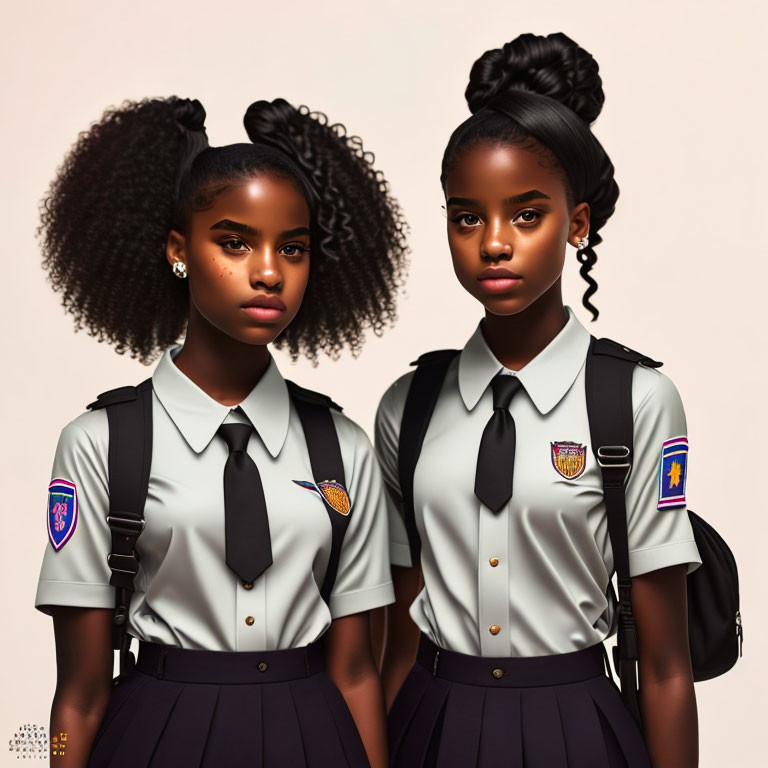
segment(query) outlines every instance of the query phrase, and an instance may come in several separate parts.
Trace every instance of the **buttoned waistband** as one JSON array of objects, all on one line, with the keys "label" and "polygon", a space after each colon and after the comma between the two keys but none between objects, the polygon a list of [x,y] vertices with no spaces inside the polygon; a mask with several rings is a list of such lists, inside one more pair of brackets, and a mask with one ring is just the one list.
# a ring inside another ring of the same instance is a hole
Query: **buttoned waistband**
[{"label": "buttoned waistband", "polygon": [[422,633],[419,640],[417,662],[435,676],[459,683],[493,687],[540,687],[578,682],[606,674],[605,655],[602,643],[578,651],[548,656],[524,657],[483,657],[464,654],[440,648]]},{"label": "buttoned waistband", "polygon": [[141,672],[162,679],[179,682],[218,684],[252,684],[281,682],[310,676],[324,670],[324,655],[322,646],[319,641],[306,646],[282,650],[233,652],[183,649],[164,645],[140,641],[136,669]]}]

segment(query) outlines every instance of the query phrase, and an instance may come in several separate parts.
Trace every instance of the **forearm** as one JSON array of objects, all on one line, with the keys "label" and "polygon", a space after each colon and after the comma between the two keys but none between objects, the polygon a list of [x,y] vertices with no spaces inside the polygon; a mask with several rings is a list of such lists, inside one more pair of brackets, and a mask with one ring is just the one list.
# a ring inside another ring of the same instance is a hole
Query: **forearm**
[{"label": "forearm", "polygon": [[75,701],[70,698],[57,693],[52,704],[50,724],[50,764],[52,768],[80,768],[86,766],[93,744],[106,710],[111,692],[111,688],[105,688],[86,705]]},{"label": "forearm", "polygon": [[372,768],[387,768],[388,758],[386,724],[386,716],[380,678],[373,662],[369,668],[351,679],[333,679],[341,692],[351,713],[356,725]]},{"label": "forearm", "polygon": [[390,637],[387,641],[382,662],[381,679],[387,711],[391,709],[392,703],[414,664],[418,643],[418,630],[413,626],[404,628],[404,632],[400,633],[396,642]]},{"label": "forearm", "polygon": [[394,566],[392,570],[396,599],[394,603],[386,607],[386,638],[381,667],[381,677],[388,712],[396,696],[415,661],[419,638],[419,629],[410,617],[409,609],[422,585],[420,570],[416,568],[406,568]]},{"label": "forearm", "polygon": [[689,675],[682,674],[660,680],[641,680],[640,699],[646,741],[653,768],[696,768],[698,764],[698,735],[697,712],[693,681]]}]

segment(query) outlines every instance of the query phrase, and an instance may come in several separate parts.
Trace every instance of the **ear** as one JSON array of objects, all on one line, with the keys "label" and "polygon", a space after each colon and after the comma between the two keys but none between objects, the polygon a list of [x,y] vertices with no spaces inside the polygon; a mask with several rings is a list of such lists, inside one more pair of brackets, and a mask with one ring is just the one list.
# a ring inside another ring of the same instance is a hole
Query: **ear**
[{"label": "ear", "polygon": [[184,236],[176,230],[171,230],[168,235],[166,246],[166,258],[171,267],[177,262],[187,263],[185,248],[186,248],[186,241]]},{"label": "ear", "polygon": [[577,246],[579,240],[588,236],[590,223],[590,209],[589,204],[584,202],[576,205],[571,211],[568,238],[568,242],[575,246]]}]

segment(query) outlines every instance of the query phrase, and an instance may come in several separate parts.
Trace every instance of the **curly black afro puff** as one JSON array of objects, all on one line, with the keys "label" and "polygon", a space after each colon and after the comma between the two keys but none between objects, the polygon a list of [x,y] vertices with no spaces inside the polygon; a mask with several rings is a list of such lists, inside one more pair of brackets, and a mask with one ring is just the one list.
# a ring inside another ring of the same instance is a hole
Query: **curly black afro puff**
[{"label": "curly black afro puff", "polygon": [[585,202],[590,206],[589,246],[579,251],[580,273],[588,285],[581,302],[597,319],[599,312],[589,300],[597,289],[597,283],[589,273],[598,259],[594,249],[602,240],[599,232],[613,213],[620,192],[614,178],[614,168],[607,154],[590,129],[590,125],[598,116],[605,100],[597,63],[591,55],[561,32],[544,36],[522,34],[501,48],[488,51],[473,64],[465,96],[473,114],[453,132],[444,154],[441,179],[443,183],[461,155],[469,149],[482,143],[518,145],[539,153],[561,173],[570,204]]},{"label": "curly black afro puff", "polygon": [[302,106],[297,110],[281,98],[272,102],[258,101],[250,106],[243,121],[251,141],[272,146],[288,154],[304,173],[316,195],[316,201],[309,200],[313,227],[309,283],[299,313],[276,341],[276,347],[287,346],[293,358],[301,351],[312,358],[318,348],[332,357],[345,345],[355,354],[360,350],[366,327],[378,334],[395,319],[395,295],[407,257],[406,225],[398,204],[390,195],[389,186],[382,173],[373,168],[374,155],[365,151],[360,137],[348,136],[343,125],[329,123],[325,115]]},{"label": "curly black afro puff", "polygon": [[378,334],[395,319],[395,298],[407,260],[406,223],[383,175],[373,168],[373,155],[363,150],[361,140],[304,107],[296,109],[281,99],[252,103],[244,120],[253,143],[208,149],[204,129],[205,112],[198,101],[174,97],[130,102],[106,112],[100,121],[79,136],[41,204],[40,234],[46,268],[53,288],[62,294],[64,308],[75,316],[76,326],[147,363],[184,333],[189,309],[188,286],[174,277],[164,257],[169,230],[184,231],[190,214],[228,184],[242,182],[261,171],[292,179],[307,199],[312,217],[312,252],[310,279],[300,313],[275,342],[296,357],[302,353],[315,361],[319,351],[335,357],[347,345],[355,355],[361,348],[368,327]]}]

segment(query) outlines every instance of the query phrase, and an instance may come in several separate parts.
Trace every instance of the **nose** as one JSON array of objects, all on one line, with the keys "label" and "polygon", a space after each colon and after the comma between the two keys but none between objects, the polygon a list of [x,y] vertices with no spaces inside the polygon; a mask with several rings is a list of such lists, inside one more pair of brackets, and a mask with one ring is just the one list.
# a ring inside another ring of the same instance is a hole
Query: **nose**
[{"label": "nose", "polygon": [[264,247],[253,251],[249,260],[249,277],[250,283],[253,288],[261,287],[271,291],[278,290],[282,285],[283,278],[279,268],[278,255],[271,246],[265,245]]},{"label": "nose", "polygon": [[497,261],[503,259],[510,259],[512,255],[511,223],[507,226],[508,222],[500,216],[491,217],[486,227],[481,245],[481,255],[484,260]]}]

